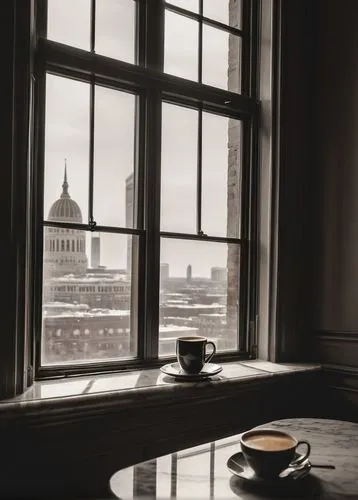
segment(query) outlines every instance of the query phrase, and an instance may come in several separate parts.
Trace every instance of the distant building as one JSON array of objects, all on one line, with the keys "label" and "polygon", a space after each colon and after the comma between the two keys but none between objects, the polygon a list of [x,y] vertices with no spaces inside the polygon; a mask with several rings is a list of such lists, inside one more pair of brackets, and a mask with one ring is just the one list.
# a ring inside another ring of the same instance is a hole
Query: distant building
[{"label": "distant building", "polygon": [[[46,362],[55,361],[59,362],[76,359],[123,355],[128,357],[134,348],[130,343],[129,334],[129,312],[131,305],[131,285],[126,271],[105,268],[100,265],[100,237],[94,234],[91,239],[91,265],[93,269],[88,269],[85,231],[74,229],[46,227],[45,232],[43,303],[44,353]],[[61,197],[50,207],[48,221],[82,223],[82,215],[79,206],[70,196],[68,192],[67,169],[66,164]],[[103,313],[98,312],[103,310],[111,312]],[[123,338],[125,332],[127,337]]]},{"label": "distant building", "polygon": [[120,275],[113,275],[104,273],[88,274],[82,276],[68,275],[61,277],[55,277],[45,281],[44,286],[44,293],[43,300],[45,304],[58,301],[68,303],[87,304],[90,308],[94,308],[129,309],[131,300],[131,287],[130,283]]},{"label": "distant building", "polygon": [[100,267],[100,238],[99,234],[98,236],[93,235],[91,239],[91,268],[96,269]]},{"label": "distant building", "polygon": [[130,310],[91,309],[82,304],[76,305],[63,303],[45,304],[43,321],[44,347],[44,355],[47,363],[51,363],[89,359],[113,358],[135,354],[134,350],[131,345],[130,326]]},{"label": "distant building", "polygon": [[166,355],[174,355],[176,351],[176,341],[179,336],[193,336],[198,335],[198,328],[168,324],[169,325],[159,327],[159,336],[160,340],[159,345],[159,356]]},{"label": "distant building", "polygon": [[186,276],[187,282],[189,282],[190,283],[192,279],[192,266],[189,264],[187,267],[187,272]]},{"label": "distant building", "polygon": [[169,278],[169,264],[167,263],[161,263],[160,266],[160,276],[161,284],[165,283]]},{"label": "distant building", "polygon": [[[134,218],[133,219],[134,211],[134,174],[132,173],[126,178],[125,199],[125,210],[126,228],[133,228],[133,224]],[[131,267],[132,261],[132,236],[128,234],[127,239],[127,273],[130,277],[132,271]]]},{"label": "distant building", "polygon": [[[135,335],[131,335],[130,310],[90,309],[84,304],[77,305],[58,302],[44,305],[44,353],[47,363],[59,363],[65,360],[69,362],[90,359],[102,359],[115,358],[132,355],[136,355]],[[198,328],[171,324],[159,327],[159,355],[173,355],[175,351],[176,340],[179,335],[198,335]]]},{"label": "distant building", "polygon": [[[84,230],[53,227],[46,226],[44,233],[44,279],[56,276],[61,276],[72,273],[78,275],[84,274],[88,266],[88,262],[86,254],[86,238]],[[61,222],[82,223],[82,214],[79,206],[70,196],[68,190],[69,185],[67,179],[67,166],[65,162],[64,177],[62,188],[62,192],[60,198],[54,202],[49,211],[48,217],[48,221],[53,222]]]},{"label": "distant building", "polygon": [[211,280],[215,282],[226,282],[227,278],[227,269],[223,267],[212,267],[211,270]]}]

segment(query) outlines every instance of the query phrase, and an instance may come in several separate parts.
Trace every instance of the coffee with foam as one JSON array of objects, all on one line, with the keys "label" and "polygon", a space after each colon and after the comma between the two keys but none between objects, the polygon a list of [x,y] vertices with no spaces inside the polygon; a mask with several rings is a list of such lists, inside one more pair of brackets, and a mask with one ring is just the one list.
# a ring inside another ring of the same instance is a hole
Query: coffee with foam
[{"label": "coffee with foam", "polygon": [[258,434],[250,436],[245,439],[245,443],[246,445],[259,450],[268,451],[277,451],[289,449],[295,446],[295,441],[288,436],[283,435],[265,434]]}]

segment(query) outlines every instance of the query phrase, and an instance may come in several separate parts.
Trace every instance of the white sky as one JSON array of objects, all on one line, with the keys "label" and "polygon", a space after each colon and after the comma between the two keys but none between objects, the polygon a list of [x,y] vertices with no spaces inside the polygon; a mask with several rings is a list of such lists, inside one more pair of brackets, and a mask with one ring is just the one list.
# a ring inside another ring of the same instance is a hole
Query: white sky
[{"label": "white sky", "polygon": [[[49,75],[47,81],[45,175],[45,189],[44,212],[46,217],[51,204],[61,195],[65,157],[67,158],[69,189],[70,196],[79,204],[85,223],[88,216],[89,122],[89,84]],[[125,179],[133,170],[134,142],[134,111],[135,97],[127,93],[96,87],[95,125],[94,216],[98,224],[125,226]],[[162,160],[162,230],[196,232],[196,165],[197,143],[197,112],[164,103],[163,109]],[[228,151],[228,118],[203,113],[203,196],[202,219],[203,230],[209,234],[226,236],[226,198]],[[133,63],[134,59],[134,0],[97,0],[96,52]],[[197,22],[168,11],[166,15],[165,44],[165,71],[189,79],[197,80]],[[48,38],[89,50],[90,0],[48,0]],[[161,261],[170,263],[170,276],[184,276],[188,264],[192,264],[193,276],[209,276],[211,266],[226,266],[226,245],[168,240],[162,244]],[[228,33],[205,26],[203,40],[203,82],[227,89],[228,45]],[[101,264],[111,267],[126,267],[126,235],[102,235]],[[204,15],[223,22],[228,22],[228,0],[204,0]],[[198,0],[174,0],[173,4],[193,10],[197,9]],[[90,245],[87,243],[87,253],[90,260]]]}]

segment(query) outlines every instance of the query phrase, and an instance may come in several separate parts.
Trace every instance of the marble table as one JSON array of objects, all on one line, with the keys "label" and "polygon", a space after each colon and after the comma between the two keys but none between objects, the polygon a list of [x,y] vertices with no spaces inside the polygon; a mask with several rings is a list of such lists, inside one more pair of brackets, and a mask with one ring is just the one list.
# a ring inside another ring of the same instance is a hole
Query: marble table
[{"label": "marble table", "polygon": [[358,424],[336,420],[306,419],[288,419],[271,422],[259,427],[270,427],[285,430],[300,439],[308,440],[312,447],[310,460],[314,464],[335,464],[335,470],[320,469],[312,468],[310,473],[287,491],[274,492],[258,489],[230,473],[225,465],[229,457],[240,450],[238,435],[223,439],[144,462],[117,472],[111,477],[109,486],[113,496],[123,500],[132,499],[238,499],[245,500],[306,498],[332,500],[354,499],[358,500]]}]

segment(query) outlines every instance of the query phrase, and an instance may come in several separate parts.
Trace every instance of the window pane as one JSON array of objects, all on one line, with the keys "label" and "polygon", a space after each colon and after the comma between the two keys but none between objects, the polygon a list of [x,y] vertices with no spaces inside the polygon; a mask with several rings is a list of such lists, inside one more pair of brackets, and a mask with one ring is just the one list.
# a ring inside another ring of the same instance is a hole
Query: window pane
[{"label": "window pane", "polygon": [[134,137],[135,95],[118,91],[99,86],[95,87],[95,119],[94,164],[94,218],[98,224],[114,226],[133,227],[133,182],[134,160]]},{"label": "window pane", "polygon": [[[81,82],[48,74],[46,81],[45,170],[44,195],[44,213],[45,219],[59,221],[68,220],[79,223],[88,223],[89,136],[89,85]],[[67,163],[67,171],[65,174],[65,163]]]},{"label": "window pane", "polygon": [[198,77],[198,22],[183,16],[166,11],[165,16],[165,39],[164,72],[184,78],[197,81]]},{"label": "window pane", "polygon": [[197,145],[198,115],[197,111],[169,104],[163,103],[162,110],[162,153],[161,176],[161,230],[176,232],[196,233],[196,202],[197,180]]},{"label": "window pane", "polygon": [[241,92],[241,38],[210,26],[204,24],[203,29],[203,67],[202,71],[203,79],[203,83],[234,92]]},{"label": "window pane", "polygon": [[135,20],[136,2],[132,0],[96,0],[96,38],[95,45],[96,53],[131,63],[135,63]]},{"label": "window pane", "polygon": [[193,12],[198,13],[198,0],[168,0],[168,3],[172,4],[185,9]]},{"label": "window pane", "polygon": [[240,237],[240,194],[241,172],[241,121],[204,112],[202,123],[202,138],[203,142],[202,153],[202,229],[207,235],[229,237]]},{"label": "window pane", "polygon": [[207,17],[233,27],[240,28],[241,26],[241,0],[203,0],[203,15]]},{"label": "window pane", "polygon": [[161,238],[161,279],[160,302],[159,352],[162,356],[175,354],[175,339],[181,335],[202,335],[214,341],[219,351],[237,349],[238,321],[239,256],[239,246],[231,244],[196,241],[180,240]]},{"label": "window pane", "polygon": [[91,0],[48,0],[48,38],[55,41],[76,47],[86,50],[90,50],[90,29],[91,7]]},{"label": "window pane", "polygon": [[[133,275],[133,283],[137,281],[137,259],[133,257],[137,252],[138,238],[125,235],[104,233],[91,233],[79,230],[44,227],[43,293],[42,364],[46,365],[103,361],[137,356],[137,347],[135,286],[131,285]],[[127,250],[133,250],[132,259],[127,259]],[[128,261],[132,263],[131,269],[127,269]]]}]

